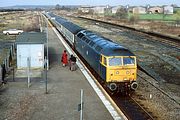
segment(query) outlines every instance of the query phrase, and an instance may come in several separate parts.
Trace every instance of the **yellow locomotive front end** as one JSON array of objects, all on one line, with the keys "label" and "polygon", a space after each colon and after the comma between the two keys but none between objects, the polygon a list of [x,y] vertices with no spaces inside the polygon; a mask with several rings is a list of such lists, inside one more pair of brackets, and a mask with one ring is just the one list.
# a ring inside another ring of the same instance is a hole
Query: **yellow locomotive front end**
[{"label": "yellow locomotive front end", "polygon": [[136,56],[111,56],[105,57],[104,55],[104,59],[106,59],[106,77],[106,83],[108,87],[111,91],[121,90],[121,91],[125,89],[129,89],[130,88],[132,90],[136,90],[138,85],[137,85],[136,81],[137,75],[137,67]]}]

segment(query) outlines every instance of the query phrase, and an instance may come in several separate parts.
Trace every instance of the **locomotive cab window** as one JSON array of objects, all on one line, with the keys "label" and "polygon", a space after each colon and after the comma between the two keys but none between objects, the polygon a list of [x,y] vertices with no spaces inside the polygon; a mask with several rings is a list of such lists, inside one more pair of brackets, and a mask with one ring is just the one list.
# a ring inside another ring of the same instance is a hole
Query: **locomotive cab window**
[{"label": "locomotive cab window", "polygon": [[108,62],[109,60],[109,66],[121,66],[122,64],[122,58],[120,57],[112,57],[114,58],[109,58]]},{"label": "locomotive cab window", "polygon": [[126,65],[135,65],[135,58],[131,57],[123,57],[123,64]]}]

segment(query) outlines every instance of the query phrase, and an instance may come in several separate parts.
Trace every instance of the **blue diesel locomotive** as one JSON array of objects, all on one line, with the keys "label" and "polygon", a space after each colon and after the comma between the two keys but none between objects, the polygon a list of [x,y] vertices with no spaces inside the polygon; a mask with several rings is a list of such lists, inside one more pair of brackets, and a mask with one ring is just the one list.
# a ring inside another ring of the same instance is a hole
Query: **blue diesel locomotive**
[{"label": "blue diesel locomotive", "polygon": [[114,42],[95,33],[82,28],[65,19],[55,15],[51,13],[47,13],[46,15],[54,26],[56,27],[67,40],[73,48],[75,50],[80,54],[99,76],[101,80],[105,85],[111,92],[115,92],[131,90],[136,90],[138,86],[137,81],[136,83],[137,73],[137,67],[136,56],[126,48]]}]

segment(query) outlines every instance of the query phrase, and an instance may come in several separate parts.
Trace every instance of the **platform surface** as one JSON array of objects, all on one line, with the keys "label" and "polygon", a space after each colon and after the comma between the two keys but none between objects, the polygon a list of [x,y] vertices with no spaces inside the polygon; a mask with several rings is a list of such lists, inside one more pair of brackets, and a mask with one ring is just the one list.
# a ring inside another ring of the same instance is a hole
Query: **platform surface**
[{"label": "platform surface", "polygon": [[[48,93],[37,107],[40,110],[35,112],[33,116],[31,116],[31,120],[78,120],[80,115],[80,113],[78,110],[78,105],[80,102],[80,90],[83,89],[84,91],[84,110],[83,112],[84,120],[111,120],[113,119],[110,114],[105,107],[88,82],[84,76],[78,68],[76,71],[70,71],[68,66],[64,67],[62,66],[60,61],[61,55],[63,51],[65,48],[64,47],[56,35],[52,30],[53,29],[49,29],[49,58],[50,67],[48,73]],[[41,90],[44,86],[45,85],[40,82],[40,84],[33,84],[32,87],[37,89],[39,87]],[[67,56],[70,57],[70,55]]]}]

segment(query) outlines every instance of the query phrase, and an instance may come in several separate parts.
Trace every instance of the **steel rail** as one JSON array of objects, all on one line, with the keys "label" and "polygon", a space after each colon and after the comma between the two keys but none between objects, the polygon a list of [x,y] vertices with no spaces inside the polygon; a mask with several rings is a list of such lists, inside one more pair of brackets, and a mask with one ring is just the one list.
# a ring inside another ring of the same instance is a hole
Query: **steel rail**
[{"label": "steel rail", "polygon": [[[177,104],[180,105],[180,102],[179,102],[173,98],[172,96],[169,95],[169,94],[164,91],[163,90],[155,86],[155,85],[150,82],[149,81],[142,77],[138,74],[138,75],[141,79],[145,80],[147,82],[153,86],[154,87],[158,90],[172,100],[171,100]],[[154,79],[153,77],[147,74],[150,77]],[[144,73],[148,73],[143,71]],[[141,70],[142,71],[142,70]]]},{"label": "steel rail", "polygon": [[[115,107],[119,114],[122,114],[122,110],[123,112],[123,113],[127,115],[126,117],[130,118],[128,119],[133,119],[130,117],[128,117],[127,113],[124,112],[127,110],[124,110],[128,108],[127,107],[123,108],[118,107],[121,106],[117,104],[120,102],[122,102],[122,101],[118,99],[118,103],[117,101],[113,99],[115,97],[111,97],[113,96],[109,94],[104,87],[100,82],[95,76],[95,75],[91,73],[93,71],[89,70],[91,74],[89,75],[93,76],[94,79],[95,77],[95,81],[96,83],[101,89],[105,95],[110,101],[113,106]],[[133,102],[135,103],[126,103],[131,105],[129,106],[132,106],[134,104],[134,106],[138,106],[140,108],[138,112],[135,114],[142,114],[140,115],[145,116],[143,118],[146,116],[146,119],[148,115],[150,120],[151,118],[153,120],[153,117],[146,111],[144,111],[146,110],[142,108],[144,107],[142,107],[138,104],[136,103],[138,102]],[[128,114],[132,114],[135,112],[133,111]],[[142,109],[144,112],[145,113],[142,113]],[[116,100],[118,97],[117,95]],[[66,38],[64,37],[63,37],[64,39]],[[60,34],[62,35],[61,32]],[[88,66],[87,64],[86,66]],[[139,119],[138,117],[137,119]]]},{"label": "steel rail", "polygon": [[78,18],[88,20],[97,22],[105,24],[114,26],[122,28],[129,30],[134,31],[141,33],[143,33],[150,36],[154,37],[161,38],[161,39],[162,40],[158,39],[159,42],[172,46],[170,47],[173,47],[179,50],[180,52],[180,46],[179,48],[180,44],[180,38],[176,37],[174,37],[158,33],[153,32],[151,31],[147,31],[139,29],[138,29],[131,27],[117,24],[113,23],[100,20],[90,18],[84,17],[79,17],[81,16],[77,17]]}]

